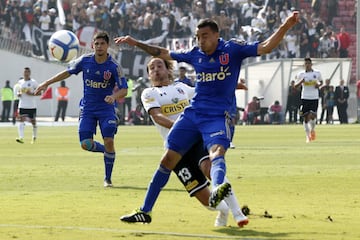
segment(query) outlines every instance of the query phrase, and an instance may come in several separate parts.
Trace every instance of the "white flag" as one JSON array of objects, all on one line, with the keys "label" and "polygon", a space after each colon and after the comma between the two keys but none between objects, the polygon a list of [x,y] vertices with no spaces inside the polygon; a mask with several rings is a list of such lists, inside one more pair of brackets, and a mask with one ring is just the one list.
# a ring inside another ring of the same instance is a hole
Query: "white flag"
[{"label": "white flag", "polygon": [[62,0],[57,0],[57,4],[58,14],[60,22],[61,25],[65,25],[66,21],[65,15],[62,4]]}]

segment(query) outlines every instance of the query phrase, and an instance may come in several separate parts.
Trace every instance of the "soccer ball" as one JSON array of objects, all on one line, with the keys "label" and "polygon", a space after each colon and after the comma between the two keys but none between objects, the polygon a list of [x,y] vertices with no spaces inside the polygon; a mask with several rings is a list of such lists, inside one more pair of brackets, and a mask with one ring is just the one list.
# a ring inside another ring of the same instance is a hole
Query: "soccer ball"
[{"label": "soccer ball", "polygon": [[62,30],[55,32],[51,37],[48,43],[49,53],[50,51],[51,56],[58,60],[59,61],[64,62],[68,62],[76,57],[78,53],[79,49],[79,41],[77,37],[73,32],[66,30]]}]

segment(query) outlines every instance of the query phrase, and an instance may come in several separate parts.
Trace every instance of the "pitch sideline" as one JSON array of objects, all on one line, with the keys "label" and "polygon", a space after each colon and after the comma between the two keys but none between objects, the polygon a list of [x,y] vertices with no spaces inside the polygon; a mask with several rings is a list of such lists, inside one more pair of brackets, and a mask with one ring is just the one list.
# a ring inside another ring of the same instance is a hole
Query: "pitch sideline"
[{"label": "pitch sideline", "polygon": [[[150,235],[158,235],[171,236],[188,237],[192,237],[210,239],[241,239],[237,236],[223,236],[215,235],[193,234],[189,234],[173,232],[168,232],[148,231],[134,230],[124,229],[102,228],[81,227],[69,226],[53,226],[35,225],[31,225],[9,224],[0,224],[0,228],[7,228],[30,229],[56,229],[69,230],[92,231],[108,232],[121,233],[138,233]],[[244,239],[249,239],[251,238],[241,238]],[[257,240],[253,238],[252,238],[250,239],[253,240]]]}]

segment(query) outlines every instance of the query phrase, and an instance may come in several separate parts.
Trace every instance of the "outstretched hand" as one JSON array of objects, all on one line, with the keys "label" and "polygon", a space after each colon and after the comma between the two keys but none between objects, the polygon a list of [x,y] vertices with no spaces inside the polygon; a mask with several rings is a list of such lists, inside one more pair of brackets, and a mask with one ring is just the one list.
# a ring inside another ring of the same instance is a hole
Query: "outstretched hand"
[{"label": "outstretched hand", "polygon": [[133,37],[126,35],[128,36],[123,36],[114,38],[115,43],[119,45],[119,44],[123,44],[126,43],[132,46],[135,46],[137,41],[136,39],[132,38]]},{"label": "outstretched hand", "polygon": [[35,90],[34,93],[36,95],[42,94],[41,93],[47,89],[48,85],[44,82],[40,84],[39,85]]}]

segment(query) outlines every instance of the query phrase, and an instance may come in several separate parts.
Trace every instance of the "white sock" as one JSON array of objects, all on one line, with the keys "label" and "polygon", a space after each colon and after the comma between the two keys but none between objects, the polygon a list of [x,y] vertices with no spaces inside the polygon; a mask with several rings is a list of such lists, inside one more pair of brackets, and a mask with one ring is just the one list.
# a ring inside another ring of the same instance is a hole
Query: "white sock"
[{"label": "white sock", "polygon": [[18,126],[18,130],[19,138],[24,138],[24,133],[25,123],[24,122],[20,122]]},{"label": "white sock", "polygon": [[221,201],[217,206],[216,208],[211,208],[213,207],[206,206],[207,209],[213,211],[228,211],[229,209],[228,205],[223,201]]},{"label": "white sock", "polygon": [[310,131],[309,125],[307,122],[306,124],[304,120],[304,123],[303,123],[306,135],[307,137],[309,135]]},{"label": "white sock", "polygon": [[[234,217],[240,215],[245,218],[244,214],[243,214],[238,201],[233,190],[231,190],[231,192],[229,196],[224,199],[224,200],[230,209]],[[229,183],[228,179],[225,176],[224,181]]]},{"label": "white sock", "polygon": [[315,129],[316,121],[314,118],[313,120],[311,120],[309,121],[310,125],[310,129],[311,131]]},{"label": "white sock", "polygon": [[35,126],[37,125],[33,126],[33,133],[32,137],[35,138],[37,137],[37,126]]}]

